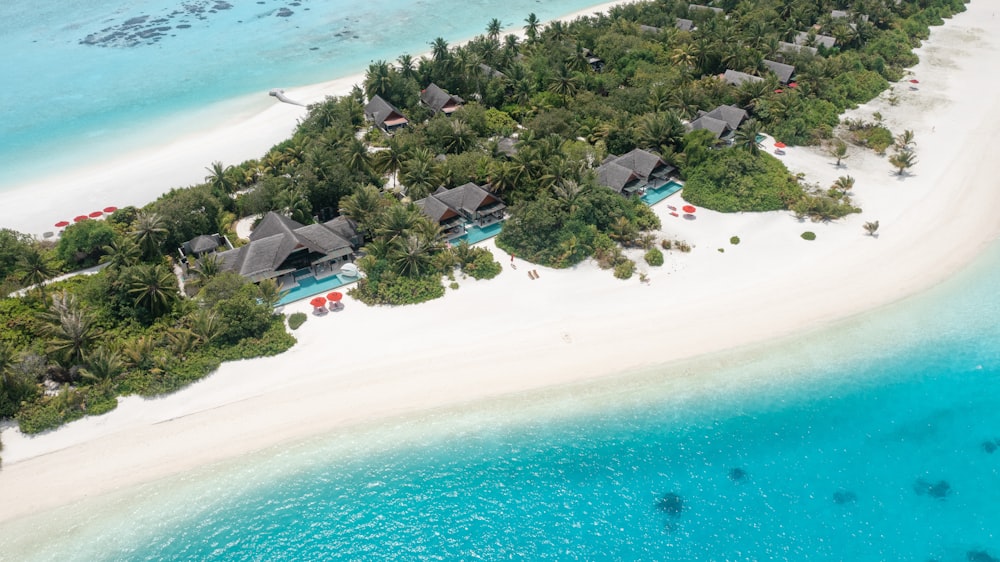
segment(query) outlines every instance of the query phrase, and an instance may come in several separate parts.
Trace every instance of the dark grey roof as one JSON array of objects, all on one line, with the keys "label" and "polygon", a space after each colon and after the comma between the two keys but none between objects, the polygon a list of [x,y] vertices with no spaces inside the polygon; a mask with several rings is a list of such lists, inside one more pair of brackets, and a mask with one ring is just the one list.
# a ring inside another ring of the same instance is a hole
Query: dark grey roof
[{"label": "dark grey roof", "polygon": [[657,155],[642,149],[637,148],[621,156],[615,157],[613,162],[631,170],[639,176],[643,178],[647,178],[659,169],[666,167],[672,170],[673,168],[669,166]]},{"label": "dark grey roof", "polygon": [[444,224],[454,220],[461,218],[457,211],[447,205],[436,197],[432,195],[414,202],[421,210],[422,212],[432,220],[440,224]]},{"label": "dark grey roof", "polygon": [[322,224],[342,238],[349,241],[355,240],[359,233],[358,234],[357,224],[352,220],[344,216],[339,216]]},{"label": "dark grey roof", "polygon": [[710,117],[706,114],[692,121],[687,127],[691,130],[699,130],[703,129],[711,131],[715,136],[715,138],[721,137],[729,128],[727,122],[720,119]]},{"label": "dark grey roof", "polygon": [[479,186],[471,182],[452,189],[437,192],[432,196],[442,201],[445,205],[469,217],[473,215],[480,209],[501,202],[498,198]]},{"label": "dark grey roof", "polygon": [[834,19],[847,18],[848,16],[848,12],[840,10],[832,10],[830,14],[830,17]]},{"label": "dark grey roof", "polygon": [[299,240],[306,243],[305,245],[314,251],[328,254],[351,247],[351,243],[328,228],[323,224],[311,224],[295,230],[295,234]]},{"label": "dark grey roof", "polygon": [[629,183],[639,179],[637,174],[632,170],[614,162],[608,162],[598,167],[598,183],[608,187],[620,193]]},{"label": "dark grey roof", "polygon": [[795,71],[795,67],[791,65],[765,59],[762,62],[767,68],[777,76],[779,81],[783,84],[787,84],[790,80]]},{"label": "dark grey roof", "polygon": [[487,76],[491,78],[505,78],[506,75],[490,66],[483,64],[479,64],[480,70]]},{"label": "dark grey roof", "polygon": [[675,27],[683,31],[690,31],[694,28],[694,24],[693,20],[681,18],[677,18],[675,23]]},{"label": "dark grey roof", "polygon": [[449,93],[432,82],[428,87],[421,92],[420,101],[426,105],[435,113],[442,111],[451,101],[455,106],[463,104],[464,100],[461,97],[449,94]]},{"label": "dark grey roof", "polygon": [[[235,271],[255,281],[274,276],[285,261],[294,252],[301,249],[320,254],[343,254],[352,247],[350,241],[325,224],[302,225],[294,220],[269,211],[250,235],[250,244],[218,254],[221,269]],[[349,222],[341,217],[330,222],[337,222],[342,226],[350,226]]]},{"label": "dark grey roof", "polygon": [[817,55],[818,51],[815,47],[811,47],[803,45],[798,45],[793,43],[783,42],[779,42],[778,47],[778,51],[784,53],[791,53],[796,54],[803,53],[809,53],[813,55]]},{"label": "dark grey roof", "polygon": [[703,115],[705,116],[725,122],[728,128],[732,130],[737,129],[742,122],[749,116],[746,111],[738,107],[730,105],[721,105]]},{"label": "dark grey roof", "polygon": [[756,82],[764,80],[757,76],[738,71],[726,69],[723,79],[726,83],[736,86],[739,86],[746,82]]},{"label": "dark grey roof", "polygon": [[[827,48],[832,48],[836,43],[836,39],[833,37],[817,34],[815,37],[815,45],[821,45]],[[809,33],[805,32],[800,32],[796,34],[794,42],[796,44],[802,46],[806,45],[809,41]]]},{"label": "dark grey roof", "polygon": [[188,252],[199,254],[215,250],[216,249],[223,244],[221,236],[217,234],[211,235],[201,235],[194,238],[183,245]]},{"label": "dark grey roof", "polygon": [[700,11],[709,10],[718,14],[724,14],[724,10],[720,8],[702,5],[694,4],[689,4],[688,8],[690,12],[691,11]]},{"label": "dark grey roof", "polygon": [[661,31],[659,27],[652,26],[641,24],[640,23],[639,28],[639,29],[644,32],[651,33],[658,33]]},{"label": "dark grey roof", "polygon": [[380,127],[384,125],[386,121],[398,119],[403,119],[404,123],[407,121],[400,111],[391,104],[376,94],[365,107],[364,112],[366,117]]}]

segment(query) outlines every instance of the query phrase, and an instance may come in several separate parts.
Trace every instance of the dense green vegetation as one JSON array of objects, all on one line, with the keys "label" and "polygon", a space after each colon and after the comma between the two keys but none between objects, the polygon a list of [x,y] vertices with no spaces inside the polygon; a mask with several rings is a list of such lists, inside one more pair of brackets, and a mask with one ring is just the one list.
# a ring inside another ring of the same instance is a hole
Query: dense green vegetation
[{"label": "dense green vegetation", "polygon": [[685,200],[693,204],[724,212],[767,211],[785,209],[805,195],[800,185],[777,158],[765,153],[754,156],[744,150],[724,149],[712,151],[705,160],[689,172],[684,191]]},{"label": "dense green vegetation", "polygon": [[[63,272],[104,261],[108,266],[100,273],[32,289],[25,297],[0,299],[0,417],[17,416],[26,431],[38,431],[78,416],[111,408],[118,393],[165,393],[206,374],[222,360],[281,352],[293,342],[269,307],[278,297],[274,284],[249,285],[205,262],[194,269],[182,299],[168,254],[196,235],[220,232],[235,242],[234,219],[275,210],[305,224],[343,214],[355,220],[368,240],[357,263],[367,276],[352,293],[367,303],[402,304],[442,296],[442,280],[458,269],[475,278],[492,278],[501,267],[479,249],[445,247],[438,231],[411,203],[437,190],[474,182],[505,198],[510,216],[496,243],[524,260],[564,268],[591,256],[621,279],[631,277],[636,265],[622,254],[621,247],[653,247],[648,231],[660,226],[648,207],[596,185],[594,170],[606,156],[640,148],[658,153],[688,180],[684,196],[694,203],[719,210],[793,209],[798,215],[824,221],[854,211],[845,191],[802,188],[777,161],[757,149],[753,132],[765,131],[788,144],[819,143],[830,137],[842,110],[871,99],[917,61],[911,50],[947,17],[964,9],[962,0],[755,1],[715,0],[726,16],[688,9],[688,0],[660,0],[614,7],[607,14],[541,26],[532,13],[525,21],[526,40],[503,35],[499,21],[491,22],[486,34],[456,48],[436,38],[430,58],[401,57],[370,64],[363,87],[313,106],[293,136],[257,159],[232,166],[214,162],[201,185],[171,191],[145,207],[120,209],[105,221],[86,221],[66,228],[56,245],[0,229],[0,287],[4,292],[37,284]],[[684,123],[721,104],[734,104],[751,114],[733,148],[720,149],[709,131],[685,132]],[[795,87],[781,87],[762,62],[779,57],[779,44],[808,29],[837,38],[837,47],[783,56],[796,67]],[[365,124],[364,101],[377,94],[397,105],[411,124],[391,137]],[[421,89],[432,82],[469,102],[449,117],[435,116],[418,101]],[[848,124],[856,144],[883,151],[894,144],[893,134],[877,122]],[[717,77],[728,68],[759,75],[766,80],[731,87]],[[906,144],[897,147],[892,162],[901,175],[916,160]],[[677,17],[694,19],[697,28],[684,32],[673,26]],[[590,51],[604,60],[599,73],[587,62]],[[831,9],[848,9],[849,18],[831,18]],[[832,144],[837,162],[848,153]]]}]

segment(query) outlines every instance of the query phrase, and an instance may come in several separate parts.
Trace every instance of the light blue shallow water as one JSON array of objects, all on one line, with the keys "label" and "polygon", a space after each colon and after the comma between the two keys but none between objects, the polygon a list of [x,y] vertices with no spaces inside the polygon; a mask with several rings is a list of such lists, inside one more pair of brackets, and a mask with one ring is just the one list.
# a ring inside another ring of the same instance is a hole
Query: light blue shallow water
[{"label": "light blue shallow water", "polygon": [[[969,551],[1000,557],[1000,450],[993,450],[1000,436],[1000,302],[994,290],[1000,281],[1000,248],[996,248],[974,268],[928,294],[778,346],[721,355],[590,386],[427,415],[293,445],[127,492],[103,507],[77,506],[67,533],[32,548],[34,558],[48,560],[414,560],[418,559],[549,560],[969,560]],[[673,384],[678,373],[706,380],[701,392]],[[660,505],[669,493],[681,497],[681,512],[671,514]],[[930,488],[948,492],[934,498]]]},{"label": "light blue shallow water", "polygon": [[374,59],[394,60],[401,53],[417,54],[429,50],[429,42],[438,35],[454,42],[483,32],[490,18],[498,18],[511,30],[523,26],[523,19],[532,11],[544,20],[591,6],[594,0],[560,0],[541,2],[530,0],[417,1],[375,0],[356,2],[345,0],[238,0],[133,0],[129,2],[81,2],[68,0],[0,1],[0,73],[3,77],[0,104],[0,189],[31,178],[39,173],[90,163],[142,142],[161,143],[167,139],[142,137],[148,126],[205,105],[248,94],[260,94],[263,103],[274,103],[265,95],[269,89],[317,82],[361,71]]}]

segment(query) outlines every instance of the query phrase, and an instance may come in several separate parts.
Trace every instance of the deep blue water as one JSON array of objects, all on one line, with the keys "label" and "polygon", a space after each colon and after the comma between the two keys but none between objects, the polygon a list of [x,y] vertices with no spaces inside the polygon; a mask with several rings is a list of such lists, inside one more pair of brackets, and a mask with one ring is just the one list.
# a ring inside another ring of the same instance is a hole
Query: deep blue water
[{"label": "deep blue water", "polygon": [[[64,560],[458,560],[969,560],[970,551],[1000,558],[1000,360],[997,286],[1000,281],[1000,248],[996,248],[969,270],[926,294],[787,342],[664,367],[607,382],[427,415],[293,445],[127,492],[101,509],[81,506],[71,533],[32,552],[39,559]],[[704,379],[705,385],[677,386],[675,374]]]}]

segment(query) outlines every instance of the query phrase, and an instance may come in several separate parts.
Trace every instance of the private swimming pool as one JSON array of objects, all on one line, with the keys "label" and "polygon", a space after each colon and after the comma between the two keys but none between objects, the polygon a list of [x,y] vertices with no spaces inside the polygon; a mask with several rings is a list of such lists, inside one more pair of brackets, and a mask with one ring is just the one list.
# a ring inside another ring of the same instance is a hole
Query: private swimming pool
[{"label": "private swimming pool", "polygon": [[283,305],[317,295],[356,282],[359,277],[348,277],[342,274],[338,274],[333,276],[317,281],[315,277],[309,276],[298,280],[298,286],[290,290],[278,302],[278,306]]},{"label": "private swimming pool", "polygon": [[474,226],[468,227],[465,233],[458,237],[451,239],[449,243],[456,246],[465,241],[471,245],[495,236],[501,232],[502,228],[502,223],[497,222],[484,227]]},{"label": "private swimming pool", "polygon": [[647,188],[645,193],[641,197],[642,201],[648,205],[651,206],[657,203],[679,191],[683,188],[683,185],[674,181],[670,181],[665,184],[655,188]]}]

